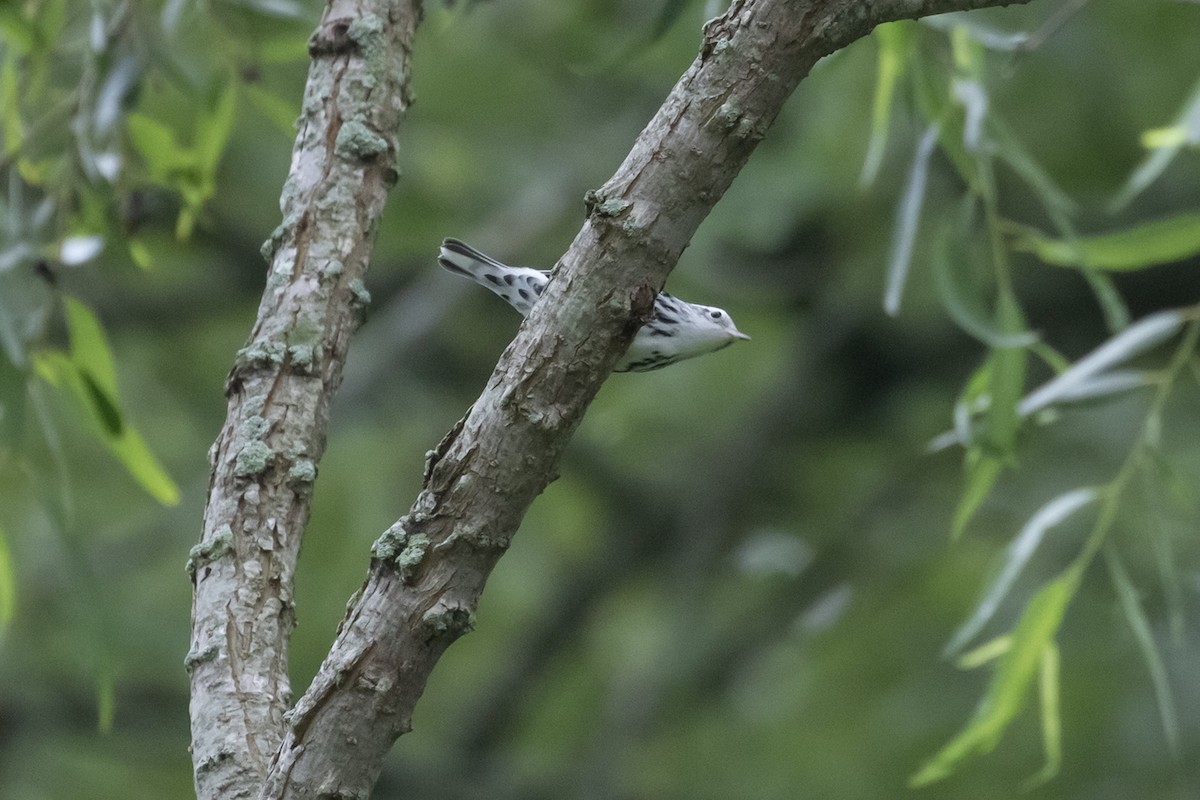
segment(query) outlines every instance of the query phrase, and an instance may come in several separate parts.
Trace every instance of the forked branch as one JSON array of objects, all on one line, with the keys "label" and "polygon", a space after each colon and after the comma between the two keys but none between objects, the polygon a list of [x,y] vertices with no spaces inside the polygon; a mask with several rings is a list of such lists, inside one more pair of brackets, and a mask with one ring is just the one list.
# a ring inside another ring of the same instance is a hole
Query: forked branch
[{"label": "forked branch", "polygon": [[[534,498],[553,480],[561,453],[599,387],[622,353],[695,230],[737,175],[795,87],[817,60],[861,38],[882,22],[1008,3],[989,0],[736,0],[726,14],[706,24],[700,54],[671,92],[614,176],[588,198],[587,217],[544,295],[505,353],[473,408],[430,454],[424,485],[412,509],[377,540],[368,576],[317,676],[286,719],[286,642],[291,629],[291,576],[315,464],[323,448],[328,403],[337,385],[346,342],[385,188],[393,174],[395,116],[403,109],[408,49],[417,14],[412,1],[334,0],[315,39],[302,129],[285,193],[284,217],[256,331],[232,375],[229,419],[215,448],[214,475],[202,544],[196,555],[196,612],[191,659],[197,784],[201,797],[245,797],[265,773],[264,798],[366,797],[395,738],[409,730],[412,710],[445,647],[472,626],[479,594]],[[345,107],[348,89],[369,80],[371,89]]]}]

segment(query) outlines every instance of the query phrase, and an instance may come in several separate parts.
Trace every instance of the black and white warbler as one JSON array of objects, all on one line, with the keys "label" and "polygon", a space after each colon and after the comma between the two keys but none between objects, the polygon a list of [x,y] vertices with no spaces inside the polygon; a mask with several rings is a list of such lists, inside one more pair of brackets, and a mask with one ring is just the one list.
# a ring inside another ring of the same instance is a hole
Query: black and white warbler
[{"label": "black and white warbler", "polygon": [[[728,313],[719,308],[685,302],[664,292],[657,295],[651,317],[637,332],[627,351],[614,368],[615,372],[647,372],[673,364],[679,361],[722,349],[737,340],[751,338],[737,329]],[[447,238],[442,242],[438,262],[447,270],[470,278],[502,298],[524,316],[528,315],[549,281],[549,273],[530,268],[508,266],[455,239]]]}]

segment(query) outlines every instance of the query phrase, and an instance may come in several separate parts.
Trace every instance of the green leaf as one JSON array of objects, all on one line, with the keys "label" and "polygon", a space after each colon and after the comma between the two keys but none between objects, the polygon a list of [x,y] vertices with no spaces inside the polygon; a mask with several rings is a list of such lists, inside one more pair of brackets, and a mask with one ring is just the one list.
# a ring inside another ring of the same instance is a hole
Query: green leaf
[{"label": "green leaf", "polygon": [[1052,779],[1059,773],[1062,760],[1060,694],[1060,659],[1059,648],[1052,642],[1044,649],[1039,678],[1039,690],[1041,710],[1041,723],[1045,763],[1040,771],[1023,784],[1022,789],[1027,791]]},{"label": "green leaf", "polygon": [[0,635],[6,630],[14,616],[16,603],[16,580],[11,555],[3,528],[0,528]]},{"label": "green leaf", "polygon": [[66,23],[67,9],[67,0],[53,0],[41,4],[39,17],[40,29],[39,34],[44,45],[51,49],[54,43],[58,42]]},{"label": "green leaf", "polygon": [[1115,232],[1067,239],[1052,238],[1035,229],[1019,227],[1014,245],[1016,249],[1034,253],[1045,262],[1057,266],[1119,271],[1132,271],[1160,264],[1178,261],[1200,253],[1200,212],[1190,212],[1167,218],[1156,220]]},{"label": "green leaf", "polygon": [[1131,320],[1131,313],[1110,275],[1093,268],[1082,268],[1081,273],[1088,283],[1104,315],[1107,328],[1112,333],[1116,333],[1127,327]]},{"label": "green leaf", "polygon": [[1140,138],[1140,144],[1147,149],[1155,149],[1169,147],[1177,147],[1191,143],[1191,137],[1187,129],[1179,124],[1160,128],[1144,130]]},{"label": "green leaf", "polygon": [[43,349],[33,353],[31,359],[34,372],[45,381],[56,388],[67,388],[66,383],[74,379],[75,373],[74,367],[70,359],[64,352],[54,349]]},{"label": "green leaf", "polygon": [[[998,453],[1008,456],[1014,451],[1016,435],[1021,419],[1018,404],[1023,393],[1027,353],[1024,347],[1016,346],[994,346],[990,357],[991,365],[989,387],[990,403],[988,407],[986,434],[988,445]],[[1002,291],[998,297],[997,326],[1000,332],[1010,335],[1023,334],[1026,330],[1024,319],[1015,299],[1010,292]]]},{"label": "green leaf", "polygon": [[1175,335],[1188,319],[1184,312],[1175,310],[1155,312],[1143,318],[1077,361],[1068,369],[1030,393],[1019,404],[1019,415],[1026,417],[1050,405],[1077,397],[1084,386],[1102,376],[1106,371],[1148,351]]},{"label": "green leaf", "polygon": [[982,76],[983,70],[984,49],[979,39],[974,36],[969,28],[962,24],[955,24],[950,31],[950,39],[953,59],[956,67],[960,72],[973,78],[978,78]]},{"label": "green leaf", "polygon": [[992,618],[1011,589],[1021,571],[1039,547],[1047,531],[1060,524],[1081,508],[1100,497],[1098,491],[1090,486],[1060,494],[1037,510],[1005,550],[1002,567],[981,598],[972,614],[955,633],[943,651],[944,656],[952,657],[977,635]]},{"label": "green leaf", "polygon": [[[1160,376],[1155,372],[1144,370],[1116,370],[1088,378],[1063,391],[1057,400],[1059,404],[1083,405],[1091,401],[1104,399],[1136,389],[1149,387],[1160,383]],[[1024,416],[1024,404],[1022,404],[1022,416]]]},{"label": "green leaf", "polygon": [[190,205],[184,205],[181,209],[176,221],[175,229],[175,236],[180,241],[184,241],[189,240],[194,229],[197,215],[197,210],[194,204]]},{"label": "green leaf", "polygon": [[978,162],[968,151],[964,143],[964,111],[961,105],[952,101],[950,85],[945,77],[943,66],[925,57],[918,51],[912,58],[909,71],[918,106],[924,119],[939,126],[939,143],[942,151],[950,160],[965,182],[974,190],[979,186]]},{"label": "green leaf", "polygon": [[[57,350],[46,349],[33,353],[33,363],[35,371],[42,379],[56,388],[66,391],[68,395],[83,412],[88,424],[101,439],[109,444],[119,434],[111,432],[114,424],[111,419],[105,419],[108,415],[117,414],[115,401],[105,395],[104,391],[93,378],[90,382],[67,354]],[[114,425],[119,429],[123,427],[119,422]]]},{"label": "green leaf", "polygon": [[955,661],[955,665],[961,669],[973,669],[995,660],[1009,651],[1012,645],[1012,639],[1010,635],[1004,635],[991,640],[959,656]]},{"label": "green leaf", "polygon": [[[75,352],[69,357],[60,351],[48,349],[37,352],[33,357],[34,369],[46,382],[66,392],[83,414],[93,432],[118,459],[138,484],[157,501],[165,505],[176,505],[179,499],[179,490],[152,453],[138,432],[123,418],[115,396],[108,393],[102,379],[90,369],[85,359],[99,360],[98,370],[104,372],[103,358],[95,353],[88,354],[88,347],[95,347],[96,338],[91,333],[82,340],[88,343],[82,354]],[[89,312],[79,319],[96,320]],[[105,343],[103,352],[111,360]],[[74,351],[76,343],[73,331],[72,346]],[[115,389],[115,376],[111,376],[112,385]]]},{"label": "green leaf", "polygon": [[1179,728],[1173,696],[1165,667],[1135,587],[1115,549],[1111,544],[1106,543],[1103,550],[1106,562],[1117,593],[1121,608],[1144,660],[1153,685],[1163,730],[1168,747],[1174,757],[1179,758]]},{"label": "green leaf", "polygon": [[969,229],[968,211],[973,204],[965,204],[958,224],[949,221],[943,226],[934,249],[934,276],[939,299],[950,317],[966,332],[993,348],[1030,346],[1037,342],[1037,335],[1026,330],[1015,334],[1003,332],[988,316],[981,292],[972,279],[972,261],[970,251],[965,240],[965,231]]},{"label": "green leaf", "polygon": [[[987,126],[990,140],[997,154],[1026,184],[1037,196],[1062,237],[1074,247],[1078,239],[1072,220],[1077,208],[1076,203],[1061,189],[1050,175],[1025,148],[1016,135],[995,111],[988,115]],[[1130,313],[1110,277],[1092,268],[1083,268],[1082,272],[1103,312],[1110,331],[1114,333],[1129,325]]]},{"label": "green leaf", "polygon": [[97,317],[86,305],[70,296],[64,296],[63,300],[70,341],[71,359],[81,371],[89,375],[99,388],[115,403],[117,399],[117,383],[115,362],[104,331]]},{"label": "green leaf", "polygon": [[172,187],[180,175],[193,172],[197,165],[197,157],[194,151],[181,145],[172,130],[164,124],[146,115],[132,112],[125,115],[125,121],[132,143],[145,162],[150,178],[165,186]]},{"label": "green leaf", "polygon": [[121,436],[110,442],[110,446],[113,452],[124,465],[130,474],[144,490],[162,505],[173,506],[179,504],[180,492],[175,482],[171,479],[139,433],[126,424]]},{"label": "green leaf", "polygon": [[1126,207],[1132,200],[1161,175],[1188,141],[1200,141],[1200,82],[1198,82],[1181,109],[1173,127],[1183,130],[1185,135],[1149,154],[1131,175],[1110,205],[1110,211],[1114,213]]},{"label": "green leaf", "polygon": [[79,375],[92,408],[105,432],[109,437],[116,438],[122,434],[123,424],[120,412],[115,403],[86,371],[80,370]]},{"label": "green leaf", "polygon": [[108,70],[96,93],[95,104],[89,123],[99,134],[107,134],[121,119],[126,102],[126,98],[135,88],[142,76],[143,68],[139,58],[131,54],[120,58]]},{"label": "green leaf", "polygon": [[1003,463],[999,458],[985,454],[981,448],[971,448],[967,453],[964,470],[966,478],[963,492],[954,514],[951,535],[955,540],[960,537],[991,490],[1002,471]]},{"label": "green leaf", "polygon": [[214,174],[224,151],[234,124],[237,105],[237,81],[230,80],[218,93],[212,106],[197,122],[194,149],[197,155],[200,172],[204,176],[210,176]]},{"label": "green leaf", "polygon": [[[55,480],[43,482],[41,494],[50,516],[58,527],[65,530],[73,527],[76,518],[70,469],[59,432],[53,418],[41,382],[31,381],[28,386],[33,414],[54,467]],[[38,362],[35,356],[34,367],[38,371]]]},{"label": "green leaf", "polygon": [[1045,169],[1027,150],[1003,118],[994,111],[988,115],[987,126],[990,140],[995,147],[995,152],[1025,183],[1036,195],[1055,224],[1064,235],[1073,234],[1072,216],[1077,212],[1077,204],[1057,184]]},{"label": "green leaf", "polygon": [[952,31],[960,29],[967,33],[979,44],[988,49],[1004,52],[1012,52],[1026,46],[1030,38],[1029,34],[1023,31],[1011,32],[999,29],[985,24],[977,17],[969,12],[949,12],[921,18],[921,24],[942,31]]},{"label": "green leaf", "polygon": [[908,19],[881,25],[875,29],[874,35],[878,46],[877,76],[872,109],[871,135],[860,178],[860,186],[867,187],[874,183],[886,148],[892,107],[897,81],[904,72],[915,45],[916,24]]},{"label": "green leaf", "polygon": [[1071,361],[1052,347],[1043,341],[1040,341],[1030,348],[1032,354],[1037,356],[1052,370],[1057,374],[1064,372],[1071,366]]},{"label": "green leaf", "polygon": [[140,268],[144,270],[149,270],[153,268],[154,264],[154,259],[145,240],[138,237],[129,237],[126,242],[131,260]]},{"label": "green leaf", "polygon": [[1072,567],[1040,590],[1027,606],[1012,634],[1012,646],[999,660],[985,694],[971,719],[961,731],[910,778],[909,785],[915,787],[927,785],[949,776],[969,757],[992,750],[1008,726],[1023,707],[1048,647],[1052,647],[1066,609],[1077,589],[1081,573],[1079,569]]},{"label": "green leaf", "polygon": [[39,43],[39,32],[31,20],[26,18],[22,5],[17,4],[0,3],[0,29],[3,33],[5,43],[14,55],[26,55]]},{"label": "green leaf", "polygon": [[887,273],[887,284],[884,300],[884,309],[890,315],[895,316],[899,313],[901,299],[909,271],[924,199],[930,158],[937,140],[938,125],[934,124],[928,128],[920,140],[905,190],[898,207]]},{"label": "green leaf", "polygon": [[1140,474],[1146,509],[1146,532],[1154,554],[1160,584],[1164,597],[1172,643],[1181,644],[1185,629],[1183,588],[1176,563],[1177,557],[1165,522],[1160,495],[1170,495],[1172,491],[1181,494],[1186,504],[1193,505],[1191,483],[1183,481],[1159,450],[1153,448],[1148,454],[1148,465]]}]

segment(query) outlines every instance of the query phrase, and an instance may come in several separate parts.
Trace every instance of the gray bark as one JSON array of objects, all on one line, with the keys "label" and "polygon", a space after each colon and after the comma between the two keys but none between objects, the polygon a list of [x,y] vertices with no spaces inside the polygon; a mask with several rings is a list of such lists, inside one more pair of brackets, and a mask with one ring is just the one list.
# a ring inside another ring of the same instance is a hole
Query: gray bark
[{"label": "gray bark", "polygon": [[194,760],[199,797],[288,797],[367,797],[394,739],[409,730],[412,710],[434,665],[449,644],[472,627],[478,595],[535,497],[553,480],[560,455],[591,400],[650,309],[653,298],[696,229],[736,176],[792,91],[817,60],[865,35],[881,22],[1008,3],[985,0],[735,0],[727,14],[706,24],[701,51],[610,181],[589,196],[587,218],[540,302],[501,358],[479,400],[429,456],[423,488],[411,510],[377,540],[367,579],[338,630],[337,639],[311,686],[284,719],[288,696],[285,647],[293,622],[291,595],[296,552],[308,510],[308,493],[323,446],[329,402],[337,382],[384,193],[394,176],[395,123],[403,107],[416,2],[333,1],[315,37],[303,122],[284,196],[284,223],[272,240],[273,264],[254,333],[231,374],[229,418],[214,448],[213,477],[202,540],[192,558],[196,583],[191,668]]},{"label": "gray bark", "polygon": [[419,13],[419,0],[332,0],[309,44],[312,61],[290,172],[280,200],[284,220],[263,248],[270,267],[257,321],[229,376],[227,420],[210,453],[212,472],[202,536],[188,563],[194,584],[192,637],[186,662],[191,678],[192,752],[196,790],[199,798],[244,798],[258,795],[285,730],[284,714],[291,702],[287,668],[288,641],[294,625],[293,575],[317,465],[324,450],[330,402],[340,381],[349,340],[368,298],[362,283],[388,188],[395,182],[396,128],[407,102],[408,56]]}]

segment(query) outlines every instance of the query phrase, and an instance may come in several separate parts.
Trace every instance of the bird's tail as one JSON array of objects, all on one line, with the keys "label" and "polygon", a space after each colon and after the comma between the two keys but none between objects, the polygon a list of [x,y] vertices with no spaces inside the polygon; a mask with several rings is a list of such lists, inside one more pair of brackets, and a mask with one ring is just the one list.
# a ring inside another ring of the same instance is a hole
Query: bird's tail
[{"label": "bird's tail", "polygon": [[543,290],[548,280],[546,273],[530,268],[508,266],[480,252],[458,240],[448,238],[442,242],[438,263],[447,270],[470,278],[499,296],[526,317]]},{"label": "bird's tail", "polygon": [[489,273],[494,274],[496,270],[506,271],[509,267],[454,238],[445,238],[441,245],[438,262],[444,268],[451,272],[468,277],[486,285],[483,275]]}]

